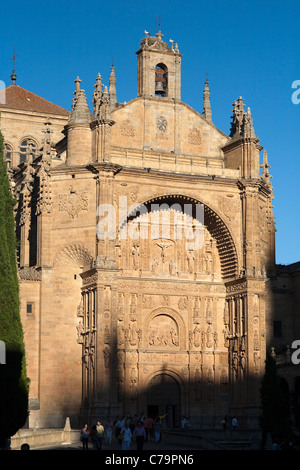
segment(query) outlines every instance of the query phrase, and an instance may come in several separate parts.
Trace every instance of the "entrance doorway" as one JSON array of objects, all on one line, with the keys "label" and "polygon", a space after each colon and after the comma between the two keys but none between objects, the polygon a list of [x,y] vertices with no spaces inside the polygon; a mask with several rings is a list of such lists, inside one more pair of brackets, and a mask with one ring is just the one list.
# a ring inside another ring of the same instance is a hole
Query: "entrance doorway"
[{"label": "entrance doorway", "polygon": [[180,405],[180,387],[178,383],[171,375],[165,373],[156,375],[149,383],[147,390],[147,406],[148,416],[154,419],[158,416],[162,418],[162,428],[171,428],[178,427],[180,423],[181,406]]}]

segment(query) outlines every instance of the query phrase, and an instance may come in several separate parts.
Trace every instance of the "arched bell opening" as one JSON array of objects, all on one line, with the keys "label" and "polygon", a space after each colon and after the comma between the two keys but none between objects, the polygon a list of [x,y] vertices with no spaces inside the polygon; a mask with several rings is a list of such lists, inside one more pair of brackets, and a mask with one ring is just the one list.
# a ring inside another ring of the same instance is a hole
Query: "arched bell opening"
[{"label": "arched bell opening", "polygon": [[155,72],[155,94],[159,96],[167,96],[168,94],[168,70],[165,64],[161,63],[160,63],[156,65]]}]

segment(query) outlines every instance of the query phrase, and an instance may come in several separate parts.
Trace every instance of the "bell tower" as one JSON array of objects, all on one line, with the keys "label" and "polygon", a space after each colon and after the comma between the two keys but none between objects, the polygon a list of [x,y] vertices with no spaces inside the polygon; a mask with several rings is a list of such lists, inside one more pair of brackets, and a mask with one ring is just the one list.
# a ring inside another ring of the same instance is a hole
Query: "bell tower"
[{"label": "bell tower", "polygon": [[174,41],[170,40],[171,48],[167,43],[162,40],[163,35],[160,30],[155,36],[148,35],[141,40],[140,47],[137,52],[138,60],[138,97],[150,98],[157,97],[161,97],[170,100],[181,101],[181,59],[182,55],[179,53],[178,46]]}]

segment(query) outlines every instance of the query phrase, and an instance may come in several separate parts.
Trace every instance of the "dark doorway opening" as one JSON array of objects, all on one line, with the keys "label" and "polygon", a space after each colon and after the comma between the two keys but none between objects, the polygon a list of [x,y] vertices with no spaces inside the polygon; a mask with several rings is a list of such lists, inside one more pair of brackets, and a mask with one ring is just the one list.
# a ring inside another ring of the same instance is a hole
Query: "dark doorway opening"
[{"label": "dark doorway opening", "polygon": [[170,374],[165,373],[163,374],[159,374],[152,378],[148,386],[147,393],[147,405],[148,415],[155,419],[158,415],[161,419],[163,428],[172,428],[180,426],[180,388],[178,382]]}]

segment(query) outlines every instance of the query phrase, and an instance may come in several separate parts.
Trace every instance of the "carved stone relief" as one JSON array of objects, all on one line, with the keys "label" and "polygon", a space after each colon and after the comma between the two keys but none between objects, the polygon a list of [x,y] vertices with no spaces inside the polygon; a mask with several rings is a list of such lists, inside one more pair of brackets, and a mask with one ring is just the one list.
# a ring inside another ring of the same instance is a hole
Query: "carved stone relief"
[{"label": "carved stone relief", "polygon": [[120,129],[121,135],[130,137],[134,137],[135,135],[135,129],[130,119],[125,119],[127,120],[122,121],[120,125]]},{"label": "carved stone relief", "polygon": [[61,212],[66,212],[71,219],[76,219],[81,211],[88,211],[88,198],[86,192],[81,193],[77,193],[71,186],[70,189],[70,194],[58,194],[58,210]]},{"label": "carved stone relief", "polygon": [[151,322],[149,326],[150,333],[148,339],[148,345],[152,348],[160,349],[161,348],[175,348],[179,346],[178,335],[178,327],[176,322],[170,317],[166,315],[157,315]]},{"label": "carved stone relief", "polygon": [[200,128],[199,128],[195,126],[194,127],[190,129],[188,137],[188,142],[193,145],[200,145],[202,140]]}]

